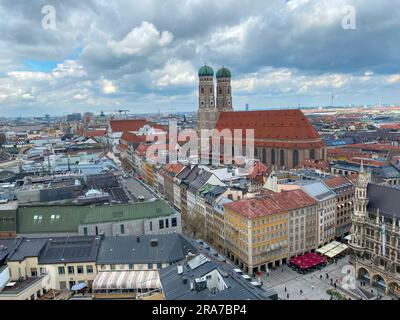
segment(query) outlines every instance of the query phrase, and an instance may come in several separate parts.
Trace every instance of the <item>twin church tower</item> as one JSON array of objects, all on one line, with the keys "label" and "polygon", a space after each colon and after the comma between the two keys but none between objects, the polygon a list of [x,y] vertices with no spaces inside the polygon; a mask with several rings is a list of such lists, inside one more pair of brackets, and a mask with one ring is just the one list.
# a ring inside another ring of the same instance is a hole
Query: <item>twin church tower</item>
[{"label": "twin church tower", "polygon": [[210,66],[205,65],[199,69],[198,75],[199,77],[199,100],[198,123],[198,129],[214,129],[220,112],[229,111],[233,111],[231,89],[231,73],[228,69],[224,67],[218,70],[216,74],[217,84],[216,91],[217,89],[217,97],[215,100],[214,71]]}]

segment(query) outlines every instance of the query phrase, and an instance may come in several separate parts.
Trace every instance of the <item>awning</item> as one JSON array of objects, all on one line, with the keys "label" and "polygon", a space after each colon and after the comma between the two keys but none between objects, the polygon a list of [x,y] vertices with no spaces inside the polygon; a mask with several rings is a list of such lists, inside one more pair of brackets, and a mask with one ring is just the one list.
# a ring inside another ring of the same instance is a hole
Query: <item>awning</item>
[{"label": "awning", "polygon": [[109,289],[113,290],[136,289],[157,289],[161,287],[158,271],[101,271],[96,277],[94,281],[92,286],[93,290],[105,290]]},{"label": "awning", "polygon": [[81,290],[87,286],[84,282],[79,282],[81,283],[78,283],[72,286],[71,289],[72,291],[76,291]]},{"label": "awning", "polygon": [[343,252],[348,249],[348,246],[345,244],[335,241],[332,242],[328,244],[323,247],[316,250],[317,252],[322,254],[330,258],[334,258],[335,257]]}]

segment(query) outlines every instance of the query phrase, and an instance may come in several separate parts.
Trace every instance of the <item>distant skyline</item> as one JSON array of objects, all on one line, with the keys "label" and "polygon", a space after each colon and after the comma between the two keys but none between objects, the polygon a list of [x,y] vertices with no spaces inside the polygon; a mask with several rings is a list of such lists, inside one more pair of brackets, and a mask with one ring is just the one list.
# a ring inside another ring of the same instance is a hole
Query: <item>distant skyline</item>
[{"label": "distant skyline", "polygon": [[[334,93],[334,105],[372,105],[378,103],[400,105],[400,22],[398,15],[400,4],[390,0],[373,1],[357,0],[280,0],[262,1],[240,0],[184,0],[164,1],[150,0],[142,1],[122,0],[110,2],[105,0],[29,1],[3,0],[0,5],[0,116],[24,116],[63,115],[74,112],[109,112],[116,109],[128,109],[133,113],[194,111],[198,108],[197,71],[205,62],[216,70],[224,65],[232,71],[233,105],[236,110],[244,110],[246,104],[255,109],[307,106],[329,106]],[[47,16],[41,9],[50,4],[55,10],[55,30],[42,27],[42,19]],[[342,23],[349,5],[355,9],[355,30],[344,29]]]}]

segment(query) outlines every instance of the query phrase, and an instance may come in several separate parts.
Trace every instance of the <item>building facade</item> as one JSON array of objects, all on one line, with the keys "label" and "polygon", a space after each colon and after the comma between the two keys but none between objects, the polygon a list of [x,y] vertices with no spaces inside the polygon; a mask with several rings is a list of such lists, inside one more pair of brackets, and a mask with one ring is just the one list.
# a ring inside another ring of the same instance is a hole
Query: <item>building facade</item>
[{"label": "building facade", "polygon": [[370,179],[370,173],[365,172],[362,167],[355,185],[354,212],[352,215],[352,238],[350,243],[351,255],[351,261],[358,278],[369,282],[371,286],[375,286],[379,288],[380,294],[389,293],[400,296],[400,217],[399,213],[400,203],[400,190],[396,189],[369,183]]}]

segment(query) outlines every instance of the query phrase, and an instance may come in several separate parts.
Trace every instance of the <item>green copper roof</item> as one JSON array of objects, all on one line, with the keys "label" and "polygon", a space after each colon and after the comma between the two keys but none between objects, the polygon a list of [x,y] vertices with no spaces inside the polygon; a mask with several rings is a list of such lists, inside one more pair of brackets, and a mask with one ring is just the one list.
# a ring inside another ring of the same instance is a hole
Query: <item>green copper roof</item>
[{"label": "green copper roof", "polygon": [[202,66],[199,70],[198,75],[199,77],[204,76],[213,76],[214,74],[214,72],[212,68],[206,65],[204,66]]},{"label": "green copper roof", "polygon": [[219,78],[229,78],[231,77],[231,73],[230,70],[224,67],[220,69],[219,69],[216,74],[216,77]]},{"label": "green copper roof", "polygon": [[60,206],[43,206],[21,207],[18,210],[18,233],[47,233],[70,232],[78,232],[79,225],[84,224],[105,223],[103,222],[143,219],[149,219],[164,216],[172,215],[174,211],[163,199],[154,201],[132,204],[110,205],[90,207],[91,206],[76,206],[72,205]]}]

